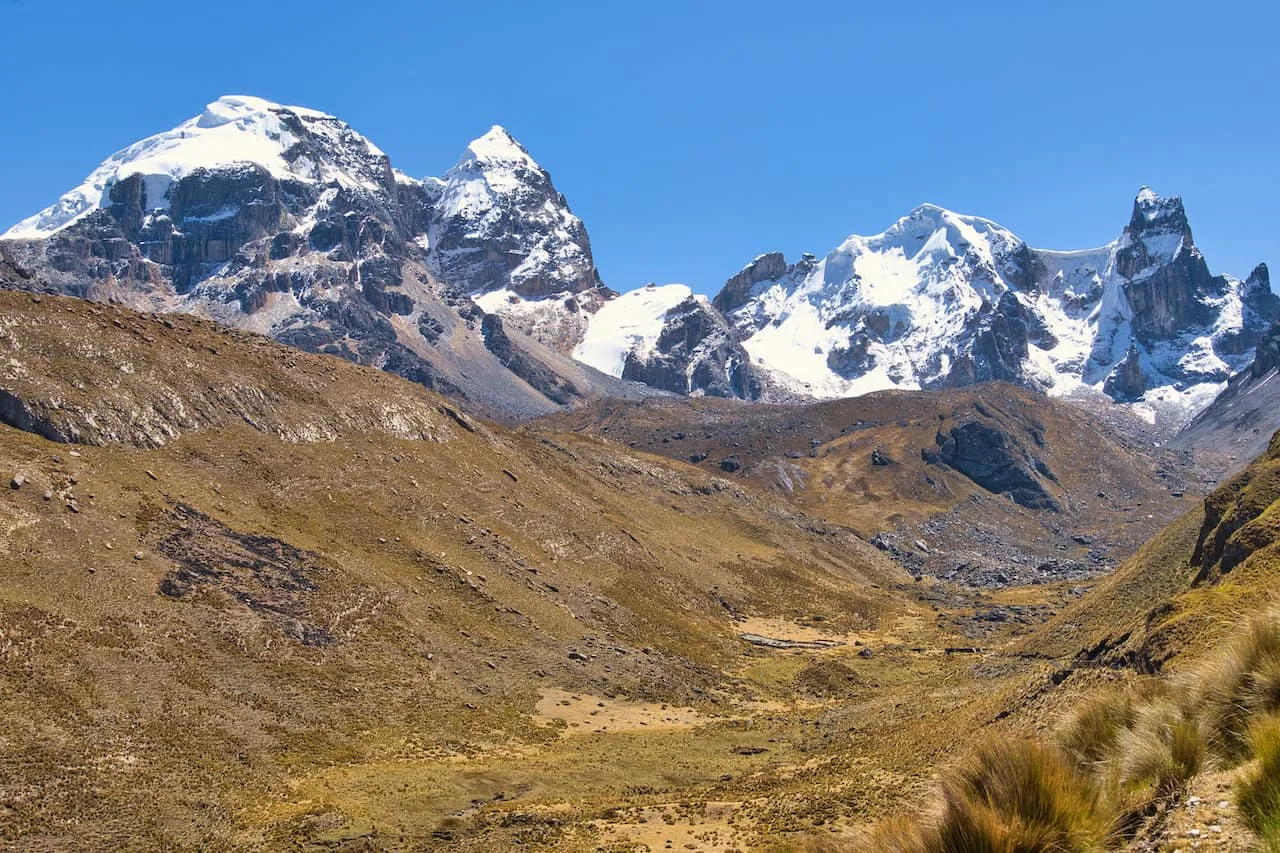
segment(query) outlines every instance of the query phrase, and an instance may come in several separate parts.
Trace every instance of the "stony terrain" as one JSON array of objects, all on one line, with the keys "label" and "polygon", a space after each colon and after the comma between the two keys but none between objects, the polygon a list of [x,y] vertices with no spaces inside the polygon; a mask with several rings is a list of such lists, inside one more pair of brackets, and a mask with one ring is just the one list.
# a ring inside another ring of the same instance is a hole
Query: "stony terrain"
[{"label": "stony terrain", "polygon": [[[486,422],[415,382],[211,323],[14,289],[0,295],[1,481],[0,508],[0,847],[28,850],[95,849],[810,849],[857,844],[880,819],[928,809],[940,768],[962,759],[978,736],[1043,733],[1094,690],[1188,665],[1225,635],[1234,614],[1265,605],[1273,585],[1275,450],[1200,503],[1194,481],[1131,434],[1090,421],[1080,410],[1004,384],[942,394],[886,394],[803,407],[747,406],[728,400],[613,401],[516,430]],[[1219,803],[1222,781],[1206,775],[1189,792],[1213,808],[1184,804],[1147,837],[1155,850],[1220,825],[1239,844],[1249,836]],[[1058,559],[1088,563],[1091,550],[1122,564],[1112,575],[1018,563],[1040,540]],[[1003,538],[1005,578],[981,566],[957,572],[952,552],[986,553],[985,524]],[[19,288],[32,280],[7,259],[0,272]]]}]

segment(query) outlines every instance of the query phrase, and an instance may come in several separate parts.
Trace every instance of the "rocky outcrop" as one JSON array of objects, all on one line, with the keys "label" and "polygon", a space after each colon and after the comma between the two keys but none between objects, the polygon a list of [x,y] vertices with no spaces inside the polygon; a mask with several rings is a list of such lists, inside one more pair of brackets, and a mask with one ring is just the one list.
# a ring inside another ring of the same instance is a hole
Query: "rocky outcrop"
[{"label": "rocky outcrop", "polygon": [[752,294],[752,290],[758,283],[781,278],[787,273],[789,268],[782,253],[774,252],[761,255],[728,280],[715,297],[712,304],[718,310],[726,313],[731,312],[745,304]]},{"label": "rocky outcrop", "polygon": [[1104,393],[1118,401],[1130,402],[1139,399],[1146,389],[1146,379],[1142,369],[1140,354],[1135,344],[1131,343],[1124,358],[1107,377],[1104,386]]},{"label": "rocky outcrop", "polygon": [[1219,579],[1231,571],[1256,551],[1273,546],[1276,539],[1276,524],[1264,517],[1280,498],[1280,432],[1272,436],[1267,451],[1250,466],[1209,495],[1204,502],[1205,517],[1191,560],[1192,565],[1197,567],[1196,583]]},{"label": "rocky outcrop", "polygon": [[1267,452],[1269,439],[1280,427],[1280,322],[1258,337],[1253,363],[1231,377],[1225,389],[1169,443],[1173,449],[1195,452],[1208,472],[1221,476],[1235,472],[1240,461]]},{"label": "rocky outcrop", "polygon": [[485,345],[505,367],[549,399],[561,405],[569,405],[580,392],[573,383],[515,344],[505,330],[502,319],[496,315],[485,314],[482,323],[482,334]]},{"label": "rocky outcrop", "polygon": [[980,313],[973,318],[967,352],[962,352],[954,358],[952,370],[938,387],[962,387],[980,382],[997,381],[1025,384],[1026,378],[1024,369],[1028,353],[1029,314],[1013,291],[1005,291],[994,308]]},{"label": "rocky outcrop", "polygon": [[1256,379],[1260,378],[1280,367],[1280,324],[1274,324],[1258,343],[1254,361],[1250,368],[1250,376]]},{"label": "rocky outcrop", "polygon": [[738,342],[736,334],[721,315],[700,298],[690,297],[667,312],[664,327],[653,348],[645,353],[629,352],[624,365],[621,377],[674,393],[739,398],[751,400],[760,398],[761,387],[751,368],[749,357]]},{"label": "rocky outcrop", "polygon": [[431,262],[442,278],[474,294],[506,288],[529,300],[563,293],[577,293],[602,287],[592,256],[589,238],[581,220],[572,214],[565,199],[554,187],[550,177],[504,129],[496,126],[469,145],[459,162],[443,176],[429,231]]},{"label": "rocky outcrop", "polygon": [[1007,494],[1015,502],[1030,509],[1060,510],[1059,505],[1042,484],[1042,478],[1053,479],[1052,474],[1043,463],[1035,459],[1021,443],[995,422],[976,417],[937,433],[936,460],[961,473],[986,490],[998,494]]}]

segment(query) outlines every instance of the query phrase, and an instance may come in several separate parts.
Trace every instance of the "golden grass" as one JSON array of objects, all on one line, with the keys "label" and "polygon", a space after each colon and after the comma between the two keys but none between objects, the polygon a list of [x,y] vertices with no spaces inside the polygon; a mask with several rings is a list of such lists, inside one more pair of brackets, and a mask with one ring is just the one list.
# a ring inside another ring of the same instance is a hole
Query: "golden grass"
[{"label": "golden grass", "polygon": [[1230,644],[1222,654],[1195,673],[1192,679],[1191,700],[1206,722],[1212,747],[1228,758],[1241,759],[1249,753],[1250,726],[1258,717],[1280,711],[1280,614],[1272,612],[1252,620],[1246,630]]},{"label": "golden grass", "polygon": [[873,841],[873,849],[914,853],[1020,853],[1024,851],[1104,851],[1112,834],[1110,813],[1091,778],[1077,767],[1071,757],[1056,747],[1029,741],[997,740],[981,746],[971,764],[953,773],[942,785],[942,813],[934,822],[914,823],[900,821],[883,824]]},{"label": "golden grass", "polygon": [[1238,784],[1236,796],[1241,812],[1259,836],[1264,848],[1271,853],[1280,852],[1280,717],[1272,715],[1257,722],[1251,727],[1249,743],[1257,764]]},{"label": "golden grass", "polygon": [[1187,782],[1199,772],[1205,760],[1205,743],[1197,721],[1184,709],[1171,699],[1159,699],[1139,708],[1131,727],[1121,732],[1116,744],[1121,768],[1121,784],[1129,790],[1151,787],[1157,797],[1169,797],[1181,793]]},{"label": "golden grass", "polygon": [[1272,611],[1254,618],[1239,636],[1214,657],[1175,681],[1152,679],[1122,691],[1093,698],[1065,723],[1055,745],[1006,739],[982,745],[970,763],[942,783],[938,818],[885,822],[877,830],[870,849],[914,853],[1031,853],[1111,849],[1125,840],[1156,807],[1181,797],[1189,782],[1213,762],[1229,767],[1254,758],[1257,762],[1240,784],[1237,795],[1241,810],[1269,850],[1280,852],[1280,613]]},{"label": "golden grass", "polygon": [[1122,733],[1134,726],[1137,716],[1135,698],[1130,692],[1104,694],[1089,700],[1073,719],[1069,720],[1059,738],[1059,744],[1081,769],[1090,770],[1114,754]]}]

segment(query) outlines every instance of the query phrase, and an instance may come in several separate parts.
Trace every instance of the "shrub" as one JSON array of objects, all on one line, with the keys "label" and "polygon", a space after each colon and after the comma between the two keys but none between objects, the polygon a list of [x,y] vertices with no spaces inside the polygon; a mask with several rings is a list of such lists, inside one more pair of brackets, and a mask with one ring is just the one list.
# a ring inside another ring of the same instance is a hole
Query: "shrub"
[{"label": "shrub", "polygon": [[1251,728],[1249,742],[1257,764],[1238,784],[1236,794],[1241,812],[1259,835],[1265,849],[1274,853],[1280,853],[1280,717],[1270,716],[1254,724]]}]

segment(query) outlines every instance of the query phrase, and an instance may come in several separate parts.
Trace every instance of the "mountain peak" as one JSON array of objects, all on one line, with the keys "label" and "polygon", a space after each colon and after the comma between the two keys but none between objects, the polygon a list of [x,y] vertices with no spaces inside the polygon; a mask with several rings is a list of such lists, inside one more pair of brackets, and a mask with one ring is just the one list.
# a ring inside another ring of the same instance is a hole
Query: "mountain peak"
[{"label": "mountain peak", "polygon": [[1168,233],[1189,234],[1189,228],[1182,199],[1178,196],[1166,197],[1160,195],[1149,187],[1143,186],[1136,195],[1129,229],[1139,233],[1155,231]]},{"label": "mountain peak", "polygon": [[472,163],[485,166],[521,166],[532,169],[541,168],[524,147],[503,126],[495,124],[486,133],[469,143],[457,166],[461,167]]},{"label": "mountain peak", "polygon": [[915,223],[924,222],[939,227],[949,224],[961,223],[973,227],[988,229],[992,228],[1004,230],[1002,226],[992,220],[983,217],[961,213],[931,202],[925,202],[916,206],[904,217],[895,223],[895,227],[905,227],[907,223]]},{"label": "mountain peak", "polygon": [[914,216],[929,215],[933,216],[951,214],[955,212],[953,212],[939,205],[929,202],[923,202],[915,207],[910,211],[909,215]]},{"label": "mountain peak", "polygon": [[[385,154],[380,149],[339,120],[323,112],[295,106],[285,106],[249,95],[223,95],[194,117],[169,130],[147,137],[117,152],[100,164],[81,185],[64,194],[55,204],[12,227],[1,236],[12,239],[40,239],[66,228],[99,208],[109,206],[112,187],[133,175],[143,176],[148,210],[168,208],[167,195],[171,185],[198,169],[214,170],[253,164],[278,179],[312,183],[336,183],[347,186],[376,187]],[[290,149],[303,140],[311,143],[311,155],[299,159]]]},{"label": "mountain peak", "polygon": [[205,110],[197,120],[198,126],[207,128],[214,127],[240,120],[266,116],[271,113],[282,111],[289,112],[308,118],[334,118],[325,113],[298,106],[287,106],[254,96],[246,95],[226,94],[207,105]]}]

